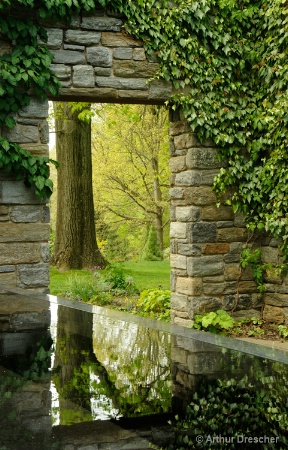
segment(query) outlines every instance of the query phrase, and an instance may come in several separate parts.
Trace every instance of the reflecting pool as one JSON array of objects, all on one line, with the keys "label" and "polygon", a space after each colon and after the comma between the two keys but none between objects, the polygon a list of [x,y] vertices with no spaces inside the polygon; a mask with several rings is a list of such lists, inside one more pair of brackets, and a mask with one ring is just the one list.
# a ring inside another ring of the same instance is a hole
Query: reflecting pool
[{"label": "reflecting pool", "polygon": [[211,385],[217,380],[232,380],[236,383],[245,383],[249,391],[265,390],[287,400],[288,386],[288,352],[185,328],[43,294],[28,293],[19,289],[1,289],[0,294],[0,450],[52,450],[56,449],[71,450],[133,450],[148,449],[150,444],[166,447],[173,442],[175,434],[168,422],[177,413],[181,414],[205,381]]}]

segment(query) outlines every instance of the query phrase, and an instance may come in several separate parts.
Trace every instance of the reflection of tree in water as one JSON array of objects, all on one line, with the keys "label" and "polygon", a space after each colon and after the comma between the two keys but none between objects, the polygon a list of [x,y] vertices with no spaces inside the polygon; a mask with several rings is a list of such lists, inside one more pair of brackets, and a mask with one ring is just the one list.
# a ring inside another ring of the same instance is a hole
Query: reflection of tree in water
[{"label": "reflection of tree in water", "polygon": [[[167,353],[167,343],[163,336],[157,339],[154,330],[149,330],[146,336],[143,340],[143,330],[130,333],[130,343],[127,332],[125,339],[128,338],[125,348],[117,348],[111,344],[110,336],[106,339],[107,318],[101,317],[102,332],[98,335],[93,333],[94,354],[92,347],[92,314],[72,309],[58,307],[58,322],[56,348],[54,367],[60,366],[61,370],[52,377],[59,395],[60,423],[73,423],[85,420],[92,420],[92,411],[95,416],[95,407],[105,412],[107,416],[123,415],[127,417],[168,411],[171,403],[170,372]],[[100,357],[105,356],[105,361],[96,359],[95,341],[96,347],[102,349]],[[135,354],[135,339],[138,340],[138,349]],[[162,348],[166,344],[164,354]],[[112,328],[117,329],[116,323]],[[111,329],[111,322],[107,326]],[[117,410],[116,414],[111,410]]]}]

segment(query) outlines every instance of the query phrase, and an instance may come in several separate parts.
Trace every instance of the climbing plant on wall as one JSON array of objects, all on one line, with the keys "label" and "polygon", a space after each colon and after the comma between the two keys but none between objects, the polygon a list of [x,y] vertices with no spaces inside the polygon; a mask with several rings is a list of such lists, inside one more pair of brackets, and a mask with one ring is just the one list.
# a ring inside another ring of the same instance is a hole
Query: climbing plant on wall
[{"label": "climbing plant on wall", "polygon": [[[127,18],[126,31],[143,40],[148,53],[157,54],[160,65],[158,77],[172,82],[179,92],[170,99],[169,106],[175,109],[181,107],[192,129],[201,140],[212,140],[219,149],[219,158],[228,161],[215,180],[214,190],[220,195],[233,185],[233,192],[227,197],[234,210],[244,212],[249,230],[265,230],[282,239],[283,258],[288,258],[288,244],[287,147],[287,87],[288,77],[287,62],[288,4],[286,0],[219,0],[70,0],[2,0],[1,5],[0,33],[12,44],[11,50],[0,57],[1,82],[0,99],[0,125],[14,127],[13,114],[29,102],[29,97],[19,95],[31,88],[40,96],[54,94],[58,86],[57,81],[48,69],[52,56],[38,38],[45,42],[45,32],[31,22],[16,20],[10,17],[10,8],[16,5],[32,9],[36,17],[70,18],[72,14],[82,11],[91,12],[100,6],[122,13]],[[7,170],[14,169],[21,177],[25,173],[28,183],[38,184],[38,191],[46,194],[51,188],[46,169],[47,160],[32,159],[17,146],[1,138],[1,155],[0,164]]]}]

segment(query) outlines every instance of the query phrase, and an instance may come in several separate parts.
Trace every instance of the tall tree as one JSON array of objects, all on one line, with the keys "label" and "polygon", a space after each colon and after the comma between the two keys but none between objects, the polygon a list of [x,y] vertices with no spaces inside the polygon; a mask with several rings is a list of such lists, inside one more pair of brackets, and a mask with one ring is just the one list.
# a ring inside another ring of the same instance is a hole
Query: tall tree
[{"label": "tall tree", "polygon": [[61,103],[55,103],[56,157],[59,163],[57,187],[57,212],[54,251],[51,262],[64,270],[71,269],[78,269],[95,266],[105,266],[106,262],[99,250],[96,239],[92,182],[91,137],[91,117],[89,113],[90,105],[85,104]]},{"label": "tall tree", "polygon": [[153,225],[156,231],[158,245],[161,253],[164,246],[164,239],[163,235],[165,227],[169,222],[169,203],[168,199],[169,177],[169,165],[168,124],[167,111],[163,108],[141,105],[105,105],[99,112],[93,128],[92,143],[92,154],[95,161],[97,160],[97,175],[94,179],[94,186],[97,186],[97,200],[96,209],[101,211],[108,222],[115,221],[132,222],[134,230],[139,234],[141,227],[143,231],[143,237],[147,236],[146,229]]}]

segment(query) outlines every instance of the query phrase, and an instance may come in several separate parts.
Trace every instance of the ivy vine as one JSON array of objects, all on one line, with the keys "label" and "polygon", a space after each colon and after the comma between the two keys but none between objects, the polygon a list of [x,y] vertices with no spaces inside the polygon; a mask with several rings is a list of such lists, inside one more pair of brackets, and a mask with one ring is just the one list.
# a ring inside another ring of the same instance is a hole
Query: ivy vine
[{"label": "ivy vine", "polygon": [[[30,101],[27,93],[30,88],[40,97],[52,92],[54,96],[59,84],[48,68],[53,57],[44,45],[39,45],[39,37],[45,42],[45,31],[28,21],[24,23],[9,17],[9,9],[15,5],[31,9],[42,18],[48,17],[69,19],[73,14],[83,11],[93,13],[99,6],[121,13],[127,17],[126,32],[144,41],[147,54],[157,54],[160,66],[157,78],[172,81],[179,93],[169,100],[169,106],[175,109],[181,107],[192,129],[201,141],[212,140],[219,150],[219,158],[228,162],[215,179],[214,188],[219,197],[226,191],[227,203],[232,205],[234,212],[242,211],[245,215],[247,226],[251,231],[266,231],[276,238],[281,238],[281,247],[284,260],[288,260],[288,197],[287,144],[288,68],[287,59],[288,17],[288,2],[284,0],[176,0],[52,0],[2,0],[1,5],[0,33],[12,44],[11,51],[0,57],[0,126],[4,124],[10,128],[14,126],[13,115]],[[31,173],[28,155],[23,155],[14,144],[1,140],[1,154],[7,157],[4,167],[29,174],[27,181],[36,184],[39,167],[43,167],[48,161],[33,161]],[[51,189],[46,174],[41,174],[46,191]],[[16,167],[9,150],[15,159],[19,156]],[[43,193],[42,184],[37,189]]]}]

